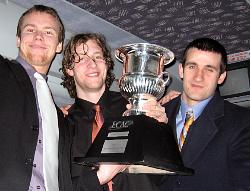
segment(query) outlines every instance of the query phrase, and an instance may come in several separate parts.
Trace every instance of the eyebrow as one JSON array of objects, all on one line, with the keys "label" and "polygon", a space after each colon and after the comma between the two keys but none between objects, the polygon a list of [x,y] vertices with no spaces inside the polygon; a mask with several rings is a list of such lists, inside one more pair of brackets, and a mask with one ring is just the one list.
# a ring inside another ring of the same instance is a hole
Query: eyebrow
[{"label": "eyebrow", "polygon": [[97,51],[92,54],[94,55],[102,55],[103,57],[103,52],[101,51]]},{"label": "eyebrow", "polygon": [[[217,70],[220,69],[212,65],[207,64],[206,66],[205,64],[205,67],[210,68]],[[185,66],[192,65],[199,65],[195,62],[185,62]]]},{"label": "eyebrow", "polygon": [[[98,55],[104,56],[104,53],[101,51],[98,50],[92,53],[92,55],[95,55],[93,56]],[[88,55],[88,52],[85,53]]]},{"label": "eyebrow", "polygon": [[216,70],[220,69],[212,65],[207,65],[204,67],[211,68]]},{"label": "eyebrow", "polygon": [[[36,27],[36,25],[34,24],[27,24],[23,26],[23,29],[29,27]],[[56,32],[58,31],[53,27],[48,27],[50,26],[46,27],[43,28],[47,29],[50,29]]]},{"label": "eyebrow", "polygon": [[185,67],[187,65],[197,65],[197,63],[193,62],[186,62],[184,63]]}]

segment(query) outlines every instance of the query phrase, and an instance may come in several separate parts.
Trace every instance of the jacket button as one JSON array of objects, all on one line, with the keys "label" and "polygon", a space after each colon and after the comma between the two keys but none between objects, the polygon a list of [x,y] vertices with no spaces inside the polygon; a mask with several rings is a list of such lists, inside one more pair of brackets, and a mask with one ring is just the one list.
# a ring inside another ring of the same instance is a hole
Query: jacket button
[{"label": "jacket button", "polygon": [[39,126],[37,125],[32,125],[31,128],[32,130],[37,131],[39,128]]},{"label": "jacket button", "polygon": [[28,165],[33,164],[32,161],[32,159],[31,158],[27,158],[26,160],[25,158],[25,164]]},{"label": "jacket button", "polygon": [[181,185],[181,181],[179,180],[176,181],[176,182],[179,187]]}]

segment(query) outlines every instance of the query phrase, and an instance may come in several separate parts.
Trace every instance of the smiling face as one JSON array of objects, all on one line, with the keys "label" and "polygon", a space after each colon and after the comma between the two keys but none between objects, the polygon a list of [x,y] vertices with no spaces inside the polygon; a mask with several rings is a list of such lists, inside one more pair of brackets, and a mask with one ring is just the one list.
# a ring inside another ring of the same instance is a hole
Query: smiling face
[{"label": "smiling face", "polygon": [[86,97],[85,94],[88,93],[97,93],[101,94],[104,92],[105,88],[105,83],[107,72],[107,67],[103,54],[101,47],[93,40],[88,40],[85,44],[81,43],[76,47],[76,51],[74,67],[73,69],[67,69],[67,73],[71,76],[73,76],[76,85],[76,89],[78,97],[82,98]]},{"label": "smiling face", "polygon": [[180,63],[179,68],[179,74],[183,81],[183,91],[182,98],[187,104],[191,106],[199,102],[204,100],[213,95],[216,89],[217,84],[222,84],[226,76],[226,72],[220,73],[221,55],[217,53],[206,51],[200,50],[196,48],[190,48],[186,55],[186,59],[184,68]]},{"label": "smiling face", "polygon": [[56,53],[59,53],[62,49],[62,43],[59,43],[58,39],[59,31],[59,27],[57,22],[55,18],[49,14],[40,12],[33,12],[25,16],[21,28],[21,32],[20,37],[17,37],[17,46],[19,49],[19,55],[31,65],[35,68],[35,70],[41,73],[47,73],[50,65]]}]

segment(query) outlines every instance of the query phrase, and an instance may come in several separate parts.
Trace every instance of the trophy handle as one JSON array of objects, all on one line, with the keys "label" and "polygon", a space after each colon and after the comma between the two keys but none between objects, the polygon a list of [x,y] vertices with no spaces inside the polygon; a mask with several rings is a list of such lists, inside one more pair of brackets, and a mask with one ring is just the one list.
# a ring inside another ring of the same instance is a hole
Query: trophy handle
[{"label": "trophy handle", "polygon": [[169,72],[165,71],[163,71],[158,77],[158,79],[163,77],[164,76],[168,76],[164,78],[163,79],[164,82],[163,85],[166,86],[169,84],[170,80],[170,76]]},{"label": "trophy handle", "polygon": [[126,54],[120,49],[117,49],[115,52],[115,57],[119,62],[124,63],[124,59],[126,59],[126,55],[125,57]]}]

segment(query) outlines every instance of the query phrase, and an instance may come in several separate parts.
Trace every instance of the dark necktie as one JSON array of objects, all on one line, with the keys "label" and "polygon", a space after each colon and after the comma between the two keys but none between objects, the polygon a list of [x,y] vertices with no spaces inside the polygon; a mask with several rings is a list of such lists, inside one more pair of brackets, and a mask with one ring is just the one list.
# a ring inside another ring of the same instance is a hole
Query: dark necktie
[{"label": "dark necktie", "polygon": [[180,135],[179,146],[179,150],[181,150],[186,138],[188,132],[190,127],[194,120],[194,116],[193,111],[187,111],[186,114],[184,126],[182,130]]},{"label": "dark necktie", "polygon": [[[95,105],[94,108],[95,112],[96,110],[95,119],[93,123],[92,136],[92,143],[100,130],[104,122],[103,116],[102,115],[101,110],[99,105]],[[107,183],[108,185],[109,191],[110,191],[114,190],[112,188],[112,184],[113,184],[112,180]]]}]

